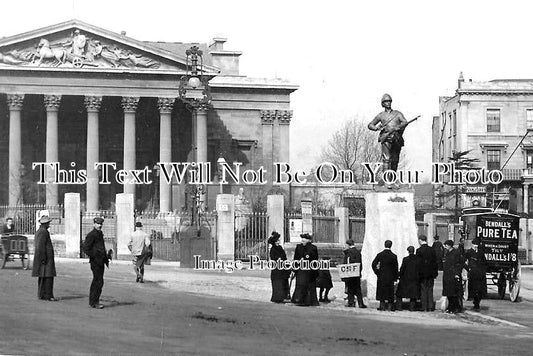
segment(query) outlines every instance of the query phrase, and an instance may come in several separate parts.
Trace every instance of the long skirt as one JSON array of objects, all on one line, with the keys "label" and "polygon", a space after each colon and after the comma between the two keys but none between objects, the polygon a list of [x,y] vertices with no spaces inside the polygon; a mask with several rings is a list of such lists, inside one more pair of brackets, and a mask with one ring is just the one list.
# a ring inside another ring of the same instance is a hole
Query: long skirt
[{"label": "long skirt", "polygon": [[289,284],[288,279],[271,279],[272,288],[272,292],[271,301],[273,302],[280,303],[282,302],[289,297],[290,292],[289,289]]},{"label": "long skirt", "polygon": [[38,298],[41,299],[48,300],[52,298],[54,298],[53,291],[53,287],[54,277],[39,277],[38,280]]},{"label": "long skirt", "polygon": [[309,270],[299,270],[296,274],[296,284],[294,293],[292,297],[292,302],[298,305],[305,306],[318,306],[319,304],[316,292],[316,276],[315,271]]}]

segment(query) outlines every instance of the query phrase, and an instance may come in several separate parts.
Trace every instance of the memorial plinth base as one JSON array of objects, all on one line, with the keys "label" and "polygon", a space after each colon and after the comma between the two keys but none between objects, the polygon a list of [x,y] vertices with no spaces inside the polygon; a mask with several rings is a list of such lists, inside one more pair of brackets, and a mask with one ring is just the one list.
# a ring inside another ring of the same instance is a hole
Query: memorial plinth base
[{"label": "memorial plinth base", "polygon": [[362,261],[363,265],[362,276],[362,284],[366,286],[368,300],[375,300],[376,292],[377,278],[371,267],[372,262],[378,253],[384,249],[384,243],[387,239],[392,241],[392,251],[398,256],[398,266],[401,266],[402,259],[408,255],[407,247],[411,245],[418,249],[418,236],[417,227],[415,219],[414,198],[414,193],[411,191],[399,191],[395,192],[379,192],[367,193],[365,196],[366,214],[365,221],[365,235],[362,250]]}]

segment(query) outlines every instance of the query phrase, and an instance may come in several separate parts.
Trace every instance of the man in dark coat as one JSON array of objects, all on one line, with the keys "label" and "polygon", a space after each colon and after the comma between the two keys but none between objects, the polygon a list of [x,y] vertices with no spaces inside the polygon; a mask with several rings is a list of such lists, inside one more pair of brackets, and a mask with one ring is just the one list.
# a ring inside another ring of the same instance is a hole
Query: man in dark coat
[{"label": "man in dark coat", "polygon": [[459,298],[462,298],[463,292],[461,275],[463,267],[463,261],[459,251],[453,247],[453,240],[447,240],[444,244],[446,251],[443,262],[443,290],[442,295],[448,297],[448,307],[447,312],[452,313],[457,313],[462,311],[461,304]]},{"label": "man in dark coat", "polygon": [[[272,292],[271,301],[277,303],[281,303],[290,298],[289,282],[288,279],[291,271],[280,268],[271,269],[270,279],[271,277]],[[280,242],[280,234],[275,231],[273,231],[268,241],[271,246],[269,255],[271,261],[283,261],[287,260],[286,254]]]},{"label": "man in dark coat", "polygon": [[427,237],[424,235],[419,235],[419,241],[420,247],[417,249],[416,254],[419,258],[420,262],[419,271],[419,279],[421,295],[421,307],[422,311],[430,311],[434,310],[434,301],[433,296],[434,280],[438,275],[438,265],[437,256],[434,248],[429,247],[427,243]]},{"label": "man in dark coat", "polygon": [[318,271],[310,268],[305,268],[303,264],[311,264],[311,261],[318,260],[318,251],[316,246],[311,243],[312,239],[311,235],[306,233],[300,235],[302,242],[296,246],[294,256],[294,261],[299,261],[300,266],[301,267],[295,270],[296,283],[295,290],[292,297],[292,302],[300,306],[318,306],[319,304],[316,292],[316,280],[318,276]]},{"label": "man in dark coat", "polygon": [[97,217],[93,219],[94,227],[92,231],[87,234],[84,244],[84,251],[89,257],[93,278],[90,288],[89,301],[89,306],[93,308],[104,309],[103,305],[98,302],[101,294],[104,281],[103,277],[104,273],[104,265],[109,266],[109,255],[106,251],[103,235],[101,230],[104,219],[100,217]]},{"label": "man in dark coat", "polygon": [[392,241],[386,240],[384,245],[385,249],[377,255],[372,263],[372,268],[377,277],[376,299],[380,301],[380,306],[377,310],[388,310],[395,311],[394,302],[394,284],[398,277],[398,267],[397,256],[391,251]]},{"label": "man in dark coat", "polygon": [[9,216],[6,220],[6,222],[3,226],[2,231],[3,234],[11,234],[15,232],[14,229],[13,219],[10,217]]},{"label": "man in dark coat", "polygon": [[474,308],[475,312],[480,310],[480,303],[481,299],[486,297],[487,293],[486,274],[486,266],[487,262],[484,254],[480,246],[480,240],[477,238],[472,241],[472,248],[465,252],[465,267],[468,272],[468,292],[469,298],[473,298]]},{"label": "man in dark coat", "polygon": [[[354,297],[357,297],[359,308],[367,308],[363,301],[362,293],[361,288],[361,277],[351,277],[349,278],[343,278],[347,290],[348,300],[346,307],[355,307]],[[348,248],[343,251],[344,253],[343,264],[354,263],[360,263],[360,272],[362,272],[362,261],[361,252],[356,248],[355,243],[351,238],[345,242]]]},{"label": "man in dark coat", "polygon": [[399,274],[399,281],[396,293],[397,299],[398,309],[402,310],[402,298],[410,298],[409,309],[410,311],[414,311],[416,302],[420,297],[419,278],[419,258],[414,254],[415,250],[413,246],[408,246],[407,250],[408,252],[408,256],[404,257],[402,263]]},{"label": "man in dark coat", "polygon": [[443,246],[442,242],[439,241],[439,236],[435,234],[434,238],[434,242],[432,246],[436,254],[438,268],[439,272],[443,270],[443,258],[445,250],[444,246]]},{"label": "man in dark coat", "polygon": [[52,220],[47,216],[43,216],[39,219],[40,227],[35,235],[34,242],[35,249],[32,274],[33,277],[38,277],[38,298],[41,299],[51,301],[58,301],[54,298],[53,291],[53,284],[56,273],[53,247],[48,229]]}]

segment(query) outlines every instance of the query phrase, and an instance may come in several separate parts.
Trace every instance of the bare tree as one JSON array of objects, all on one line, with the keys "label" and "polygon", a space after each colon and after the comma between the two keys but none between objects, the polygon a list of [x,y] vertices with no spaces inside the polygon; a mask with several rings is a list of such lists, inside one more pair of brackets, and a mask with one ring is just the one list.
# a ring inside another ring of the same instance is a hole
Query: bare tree
[{"label": "bare tree", "polygon": [[345,122],[342,127],[334,133],[322,151],[322,160],[335,164],[338,168],[353,171],[358,183],[363,180],[363,171],[362,162],[380,162],[380,154],[381,150],[375,134],[367,128],[367,124],[359,118],[354,118]]}]

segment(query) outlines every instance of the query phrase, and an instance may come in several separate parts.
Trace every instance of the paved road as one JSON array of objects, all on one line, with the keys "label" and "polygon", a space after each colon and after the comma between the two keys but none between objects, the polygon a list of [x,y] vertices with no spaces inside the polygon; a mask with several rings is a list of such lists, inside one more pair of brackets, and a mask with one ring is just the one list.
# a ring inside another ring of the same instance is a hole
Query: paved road
[{"label": "paved road", "polygon": [[[343,284],[336,281],[333,294],[340,297],[331,304],[315,308],[307,308],[269,303],[270,285],[267,273],[260,271],[241,271],[231,274],[220,272],[204,272],[154,265],[147,267],[145,284],[135,284],[131,265],[114,263],[106,273],[102,302],[108,306],[102,310],[88,309],[87,293],[91,278],[89,264],[69,261],[59,261],[55,289],[59,302],[44,302],[36,299],[36,279],[31,277],[31,272],[13,268],[0,271],[0,354],[64,355],[69,354],[168,354],[191,355],[267,355],[278,354],[301,355],[347,354],[370,355],[528,355],[533,341],[533,326],[531,308],[529,271],[524,286],[524,299],[519,303],[491,299],[483,302],[481,316],[474,313],[456,316],[441,313],[395,312],[379,312],[374,309],[343,308]],[[506,319],[524,326],[506,324]]]}]

